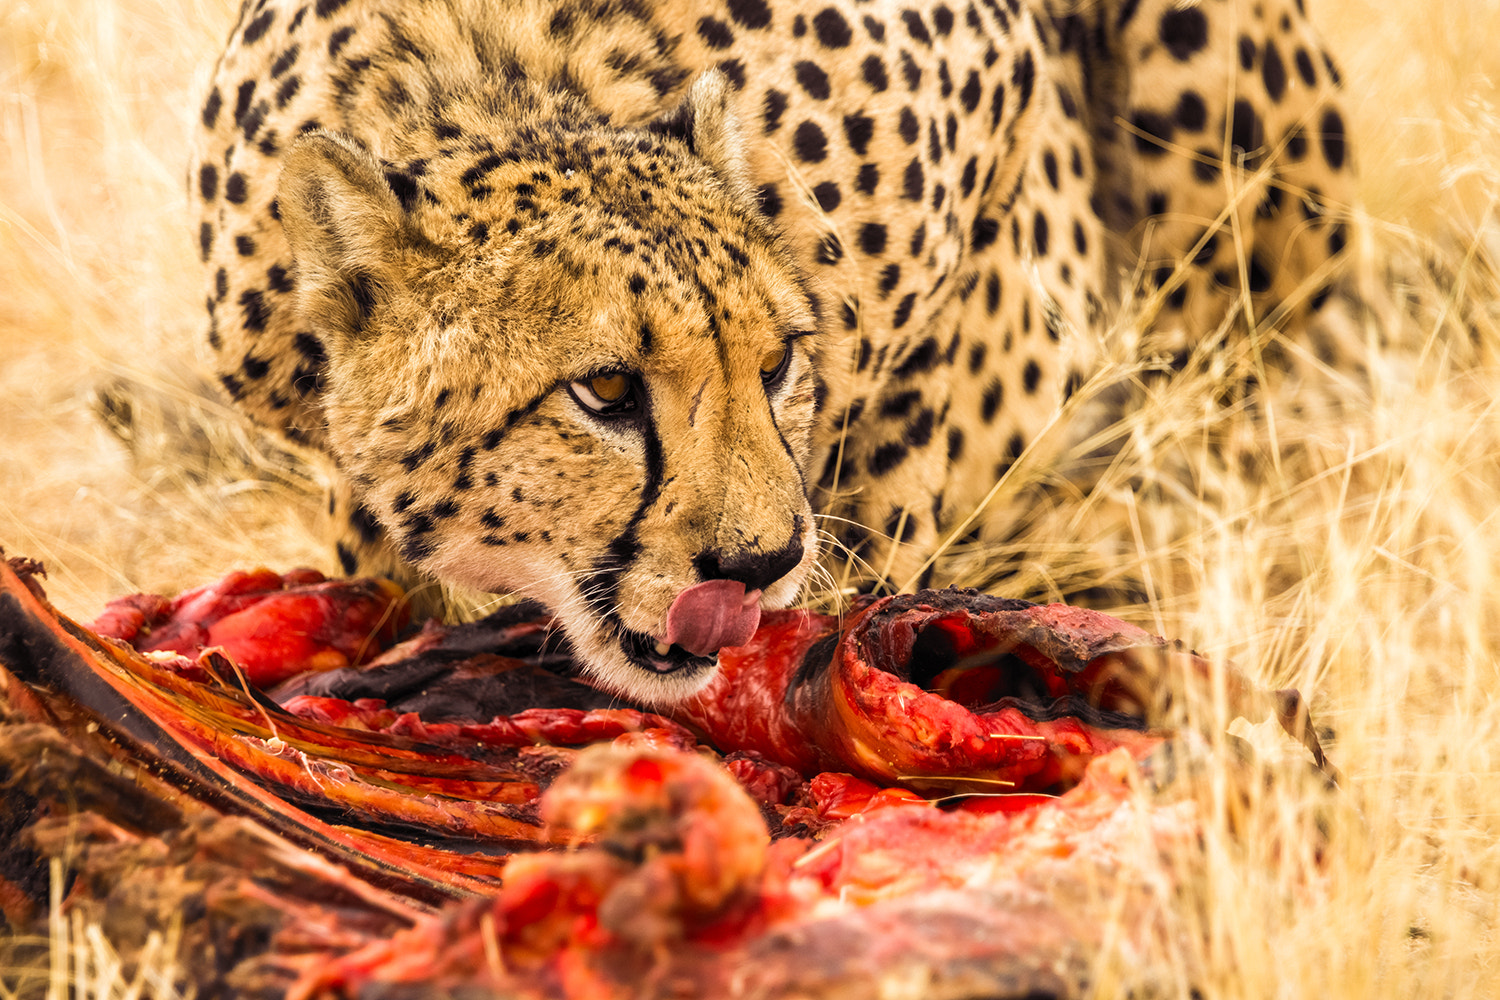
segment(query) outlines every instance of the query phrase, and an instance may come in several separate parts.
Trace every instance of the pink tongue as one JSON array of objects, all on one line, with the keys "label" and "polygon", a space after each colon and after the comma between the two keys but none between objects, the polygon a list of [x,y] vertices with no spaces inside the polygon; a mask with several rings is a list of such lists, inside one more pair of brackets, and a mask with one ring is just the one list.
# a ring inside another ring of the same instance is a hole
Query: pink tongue
[{"label": "pink tongue", "polygon": [[723,647],[739,646],[748,642],[756,630],[760,617],[759,600],[761,591],[757,590],[746,593],[743,584],[737,581],[720,579],[708,581],[692,586],[678,595],[668,613],[665,643],[678,645],[697,656],[708,656]]}]

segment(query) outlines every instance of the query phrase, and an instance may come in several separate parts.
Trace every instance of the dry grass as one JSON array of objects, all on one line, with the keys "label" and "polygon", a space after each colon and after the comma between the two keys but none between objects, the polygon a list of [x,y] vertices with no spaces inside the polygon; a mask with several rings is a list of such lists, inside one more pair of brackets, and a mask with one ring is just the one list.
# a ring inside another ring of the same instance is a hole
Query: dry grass
[{"label": "dry grass", "polygon": [[[1349,80],[1375,280],[1392,293],[1405,353],[1392,354],[1370,385],[1348,385],[1349,406],[1336,416],[1271,406],[1269,427],[1236,414],[1204,416],[1207,376],[1183,378],[1133,415],[1122,456],[1091,498],[1067,498],[1028,534],[1014,587],[1036,595],[1132,576],[1147,599],[1122,613],[1266,680],[1309,692],[1349,787],[1325,819],[1335,835],[1320,867],[1307,845],[1318,798],[1292,782],[1273,792],[1236,838],[1213,834],[1203,897],[1177,918],[1209,932],[1171,958],[1220,997],[1476,997],[1500,995],[1500,795],[1500,575],[1500,372],[1495,368],[1500,295],[1490,262],[1500,258],[1500,9],[1491,1],[1324,0],[1311,5]],[[244,563],[327,565],[317,534],[316,485],[208,404],[194,403],[201,368],[199,284],[183,197],[183,156],[199,84],[230,23],[230,4],[205,0],[12,0],[0,7],[0,511],[0,543],[48,562],[51,594],[64,610],[88,618],[106,597],[134,589],[177,589]],[[105,431],[91,410],[95,391],[118,376],[154,387],[159,399],[201,406],[209,467],[183,473],[171,454],[176,407],[138,400],[134,458]],[[1089,544],[1092,530],[1117,517],[1136,544],[1122,555]],[[1188,485],[1153,473],[1190,463]],[[1210,434],[1221,444],[1209,457],[1196,445]],[[1227,810],[1217,784],[1208,804]]]}]

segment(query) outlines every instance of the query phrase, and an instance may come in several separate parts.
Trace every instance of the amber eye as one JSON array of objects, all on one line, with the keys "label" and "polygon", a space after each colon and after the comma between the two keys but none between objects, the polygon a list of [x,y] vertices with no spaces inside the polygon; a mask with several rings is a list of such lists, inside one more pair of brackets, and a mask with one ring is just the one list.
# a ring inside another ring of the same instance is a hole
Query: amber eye
[{"label": "amber eye", "polygon": [[766,352],[763,356],[760,363],[760,371],[763,382],[768,385],[773,385],[783,377],[788,367],[791,354],[789,343],[784,341],[776,347]]},{"label": "amber eye", "polygon": [[597,377],[589,381],[589,387],[593,394],[606,403],[615,403],[622,399],[628,392],[630,388],[630,379],[624,373],[614,373]]},{"label": "amber eye", "polygon": [[638,408],[636,377],[627,372],[616,371],[600,374],[586,380],[569,383],[569,389],[575,399],[585,408],[598,415],[612,416],[633,412]]}]

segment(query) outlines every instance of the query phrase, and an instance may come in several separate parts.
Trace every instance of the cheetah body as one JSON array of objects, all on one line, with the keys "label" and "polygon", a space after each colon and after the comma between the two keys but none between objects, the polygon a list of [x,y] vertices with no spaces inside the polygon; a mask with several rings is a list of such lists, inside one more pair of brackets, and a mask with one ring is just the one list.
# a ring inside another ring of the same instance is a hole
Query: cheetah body
[{"label": "cheetah body", "polygon": [[791,602],[814,562],[818,518],[898,584],[925,581],[942,538],[969,517],[1083,377],[1123,297],[1139,290],[1160,296],[1157,326],[1179,331],[1184,351],[1233,311],[1307,323],[1335,297],[1344,232],[1323,206],[1348,201],[1349,170],[1334,74],[1296,0],[902,2],[837,0],[805,9],[757,0],[261,0],[246,5],[214,76],[190,173],[208,278],[209,334],[225,389],[257,420],[334,457],[349,531],[339,547],[346,571],[407,569],[487,590],[520,592],[551,605],[582,660],[609,685],[651,701],[680,697],[708,677],[714,659],[665,645],[676,597],[706,579],[736,579],[767,608]]}]

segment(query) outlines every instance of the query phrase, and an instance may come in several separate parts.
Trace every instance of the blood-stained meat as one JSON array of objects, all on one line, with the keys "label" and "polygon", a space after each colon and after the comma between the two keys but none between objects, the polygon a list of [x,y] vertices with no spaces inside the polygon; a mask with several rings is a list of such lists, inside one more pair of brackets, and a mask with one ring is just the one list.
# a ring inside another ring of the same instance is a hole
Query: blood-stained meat
[{"label": "blood-stained meat", "polygon": [[[1142,792],[1160,753],[1177,745],[1183,707],[1217,689],[1236,711],[1278,717],[1330,772],[1296,692],[1258,693],[1243,678],[1128,624],[1093,612],[948,590],[861,601],[844,617],[799,610],[765,612],[748,644],[720,652],[721,672],[703,692],[668,712],[649,712],[582,684],[540,607],[519,605],[467,626],[428,625],[399,641],[401,594],[384,581],[328,581],[309,573],[240,573],[172,599],[139,594],[113,602],[88,630],[48,606],[33,562],[15,561],[0,571],[0,768],[11,777],[3,804],[24,820],[33,849],[73,859],[78,879],[72,906],[149,923],[189,905],[215,923],[208,937],[253,930],[256,946],[187,959],[198,982],[269,997],[452,995],[487,990],[522,999],[858,997],[917,981],[928,998],[1079,994],[1101,947],[1132,949],[1170,932],[1159,916],[1197,846],[1201,821],[1191,796],[1155,802]],[[7,916],[39,913],[35,883],[5,879],[18,847],[0,858]]]}]

